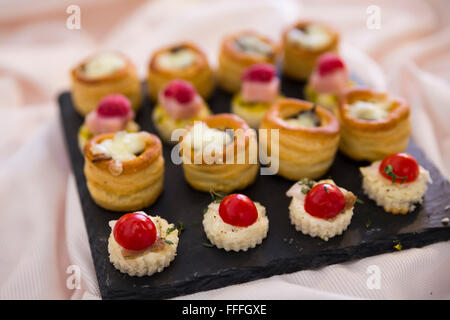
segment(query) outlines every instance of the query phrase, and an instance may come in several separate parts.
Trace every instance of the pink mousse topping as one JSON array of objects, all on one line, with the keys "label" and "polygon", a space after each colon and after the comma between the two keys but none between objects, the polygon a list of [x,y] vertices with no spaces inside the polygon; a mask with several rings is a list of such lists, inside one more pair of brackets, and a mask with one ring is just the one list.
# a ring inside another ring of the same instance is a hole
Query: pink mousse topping
[{"label": "pink mousse topping", "polygon": [[275,100],[278,95],[279,89],[279,80],[276,75],[276,71],[274,66],[270,64],[255,64],[245,70],[242,76],[241,96],[244,101],[251,102],[271,102]]},{"label": "pink mousse topping", "polygon": [[92,111],[86,116],[85,123],[87,127],[93,134],[110,133],[119,131],[124,129],[129,121],[133,119],[135,114],[131,108],[131,104],[127,97],[120,94],[110,94],[112,95],[105,96],[99,103],[96,110]]},{"label": "pink mousse topping", "polygon": [[183,80],[176,79],[167,84],[167,85],[159,94],[159,102],[169,115],[175,120],[189,119],[199,114],[202,106],[202,98],[197,93],[195,89],[191,83]]},{"label": "pink mousse topping", "polygon": [[349,76],[348,71],[344,63],[340,57],[335,54],[331,53],[325,53],[319,57],[315,70],[312,74],[309,82],[313,90],[314,90],[320,93],[335,94],[341,93],[343,89],[347,86],[349,80]]}]

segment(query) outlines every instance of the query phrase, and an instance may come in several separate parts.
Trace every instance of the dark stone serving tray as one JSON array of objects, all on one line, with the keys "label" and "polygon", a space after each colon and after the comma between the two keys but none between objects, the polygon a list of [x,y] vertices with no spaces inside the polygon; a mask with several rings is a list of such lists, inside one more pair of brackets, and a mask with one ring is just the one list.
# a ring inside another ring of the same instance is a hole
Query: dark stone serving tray
[{"label": "dark stone serving tray", "polygon": [[[333,165],[325,177],[331,176],[338,185],[354,192],[365,204],[356,204],[352,221],[343,235],[332,238],[328,242],[296,232],[288,218],[288,206],[291,199],[284,194],[293,183],[278,176],[259,176],[254,184],[241,192],[266,206],[269,219],[269,234],[262,244],[246,252],[234,253],[203,245],[208,241],[202,229],[202,212],[211,201],[211,195],[194,190],[185,182],[181,166],[173,164],[170,160],[170,146],[164,145],[165,169],[164,192],[152,207],[144,209],[147,213],[161,216],[174,223],[181,221],[185,228],[180,237],[177,257],[164,271],[149,277],[132,277],[118,272],[108,260],[107,241],[110,231],[107,221],[117,219],[123,214],[110,212],[97,206],[89,196],[83,171],[84,160],[77,143],[77,132],[84,119],[73,109],[70,92],[64,92],[58,98],[67,146],[76,180],[101,294],[104,299],[131,299],[138,298],[163,299],[250,281],[275,275],[323,266],[395,251],[394,245],[399,241],[404,249],[424,246],[436,242],[450,240],[450,228],[443,225],[441,219],[450,215],[450,184],[412,141],[407,151],[416,157],[419,163],[430,171],[433,182],[429,187],[422,206],[405,216],[395,216],[384,211],[364,195],[361,189],[361,179],[358,167],[366,164],[353,161],[338,153]],[[143,130],[156,133],[151,118],[153,104],[146,98],[137,116],[137,121]],[[208,102],[214,113],[229,112],[231,96],[218,89]],[[283,78],[282,91],[286,96],[302,98],[303,94],[303,85]]]}]

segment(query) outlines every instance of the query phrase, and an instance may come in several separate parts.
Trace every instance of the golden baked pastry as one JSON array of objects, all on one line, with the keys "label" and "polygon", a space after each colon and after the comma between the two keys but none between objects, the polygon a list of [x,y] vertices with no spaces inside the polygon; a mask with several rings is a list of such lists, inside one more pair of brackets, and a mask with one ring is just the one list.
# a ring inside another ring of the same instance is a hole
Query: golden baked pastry
[{"label": "golden baked pastry", "polygon": [[163,188],[164,160],[162,154],[162,144],[158,137],[147,132],[129,133],[122,131],[115,134],[102,134],[95,137],[86,144],[84,152],[85,158],[84,172],[86,177],[88,189],[94,201],[103,208],[114,211],[129,211],[138,210],[153,204],[161,193]]},{"label": "golden baked pastry", "polygon": [[160,91],[172,80],[177,79],[182,79],[191,82],[201,96],[205,99],[209,98],[214,88],[214,76],[205,54],[194,44],[190,42],[183,42],[159,49],[152,55],[148,69],[148,87],[151,99],[156,100]]},{"label": "golden baked pastry", "polygon": [[117,93],[122,94],[128,98],[134,111],[139,109],[141,101],[141,88],[139,79],[137,75],[136,68],[128,58],[120,53],[107,52],[97,54],[88,58],[83,61],[71,71],[72,87],[72,98],[75,109],[84,116],[95,109],[102,98],[107,95]]},{"label": "golden baked pastry", "polygon": [[257,33],[252,31],[243,31],[225,37],[221,45],[219,56],[218,77],[218,81],[221,88],[231,93],[235,93],[240,90],[241,82],[241,75],[244,70],[252,64],[261,63],[266,63],[275,64],[279,53],[279,48],[272,40]]},{"label": "golden baked pastry", "polygon": [[410,125],[410,110],[408,104],[403,99],[390,96],[386,93],[378,92],[369,89],[355,88],[347,89],[343,95],[339,105],[339,117],[342,129],[339,150],[355,160],[362,160],[373,161],[381,159],[391,154],[404,151],[407,147],[411,130]]},{"label": "golden baked pastry", "polygon": [[[262,122],[260,129],[267,129],[267,135],[259,133],[260,147],[265,149],[271,157],[277,157],[277,150],[272,150],[272,144],[267,142],[272,140],[272,129],[278,129],[279,135],[278,151],[279,167],[278,174],[288,179],[295,180],[299,180],[303,178],[318,178],[325,174],[333,162],[338,146],[340,129],[338,120],[328,111],[303,100],[284,98],[275,103],[266,114]],[[266,164],[268,160],[263,159]]]},{"label": "golden baked pastry", "polygon": [[301,80],[307,80],[315,67],[317,58],[322,54],[326,52],[338,52],[339,34],[325,24],[309,21],[300,21],[295,24],[284,31],[282,37],[283,55],[284,53],[283,70],[284,74],[294,79]]},{"label": "golden baked pastry", "polygon": [[242,189],[254,182],[259,168],[257,152],[258,148],[255,130],[249,128],[245,121],[233,114],[217,114],[200,121],[195,122],[181,138],[180,151],[182,157],[185,180],[195,189],[206,192],[217,191],[228,193],[234,190]]}]

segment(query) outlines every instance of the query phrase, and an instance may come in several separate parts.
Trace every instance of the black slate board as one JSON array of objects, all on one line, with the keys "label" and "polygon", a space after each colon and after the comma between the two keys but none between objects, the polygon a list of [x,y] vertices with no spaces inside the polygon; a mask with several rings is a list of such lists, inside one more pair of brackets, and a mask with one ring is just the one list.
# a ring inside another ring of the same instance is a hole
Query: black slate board
[{"label": "black slate board", "polygon": [[[205,247],[203,243],[208,242],[202,228],[202,211],[212,201],[209,194],[196,191],[185,182],[181,166],[174,165],[170,160],[170,146],[164,145],[165,169],[165,182],[163,194],[152,207],[144,209],[148,213],[161,216],[172,222],[182,221],[185,229],[181,236],[176,258],[166,270],[150,277],[131,277],[116,270],[108,260],[107,241],[110,231],[107,221],[120,218],[121,214],[109,212],[97,206],[89,196],[83,171],[84,160],[77,144],[77,132],[83,120],[74,110],[69,92],[64,92],[58,98],[67,145],[78,189],[101,294],[104,299],[168,298],[254,280],[280,274],[323,266],[394,251],[394,241],[400,241],[404,250],[450,239],[450,228],[443,225],[441,219],[450,215],[450,211],[445,209],[450,203],[450,184],[426,157],[412,141],[407,151],[416,157],[421,165],[430,171],[434,183],[429,186],[423,205],[407,216],[396,216],[386,213],[362,193],[360,176],[358,168],[366,163],[358,163],[338,154],[332,167],[325,177],[331,176],[338,185],[350,190],[363,200],[365,204],[356,204],[353,219],[347,231],[341,236],[334,237],[327,242],[307,236],[295,231],[288,218],[288,206],[291,199],[284,194],[293,183],[277,176],[259,176],[255,184],[242,191],[252,199],[265,205],[270,222],[268,237],[255,249],[238,253]],[[218,89],[208,103],[215,113],[229,112],[231,96]],[[146,98],[136,119],[143,130],[156,133],[151,118],[152,103]],[[302,97],[302,85],[284,78],[281,91],[288,97]],[[371,221],[370,227],[366,228],[367,221]]]}]

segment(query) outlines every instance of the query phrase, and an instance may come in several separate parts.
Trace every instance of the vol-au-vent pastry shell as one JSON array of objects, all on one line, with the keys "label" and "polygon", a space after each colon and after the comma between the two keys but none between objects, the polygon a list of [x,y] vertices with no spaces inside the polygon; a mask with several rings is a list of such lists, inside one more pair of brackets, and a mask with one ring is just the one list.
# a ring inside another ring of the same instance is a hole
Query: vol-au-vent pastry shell
[{"label": "vol-au-vent pastry shell", "polygon": [[[174,225],[169,223],[164,219],[158,216],[151,217],[158,231],[158,235],[157,244],[143,250],[133,252],[125,249],[118,244],[114,237],[113,232],[109,235],[108,245],[109,259],[116,269],[131,276],[149,276],[155,273],[160,272],[170,264],[175,258],[179,240],[178,233],[176,229],[167,234],[167,230],[174,227]],[[111,221],[110,224],[113,230],[116,221]],[[166,243],[161,239],[163,238],[171,242],[171,244]]]},{"label": "vol-au-vent pastry shell", "polygon": [[[71,71],[72,89],[72,99],[76,110],[83,116],[96,109],[97,105],[104,96],[111,94],[119,93],[124,95],[131,101],[131,106],[135,111],[139,109],[141,101],[141,87],[137,72],[135,67],[129,58],[119,53],[114,52],[110,53],[98,53],[85,59]],[[101,60],[103,58],[112,60],[111,67],[98,61],[98,66],[92,67],[92,72],[87,72],[86,66],[93,60],[97,59]],[[117,63],[121,60],[124,63]]]},{"label": "vol-au-vent pastry shell", "polygon": [[[322,54],[326,52],[338,52],[339,34],[332,28],[320,22],[308,21],[300,21],[285,30],[282,35],[283,53],[284,57],[283,68],[283,72],[291,78],[302,80],[306,80],[312,72],[316,64],[317,58]],[[303,45],[293,40],[292,34],[296,29],[300,33],[311,26],[317,26],[318,30],[326,35],[325,40],[320,42]]]},{"label": "vol-au-vent pastry shell", "polygon": [[[265,63],[276,64],[279,54],[279,48],[277,44],[270,39],[255,32],[247,30],[232,34],[224,38],[220,47],[219,60],[219,65],[217,73],[219,85],[225,90],[232,93],[238,92],[241,86],[241,76],[244,70],[251,65],[259,63]],[[243,51],[236,43],[239,38],[256,39],[266,46],[264,51],[259,54]]]},{"label": "vol-au-vent pastry shell", "polygon": [[223,221],[219,213],[219,209],[220,203],[216,203],[212,202],[208,207],[203,219],[203,227],[209,241],[217,247],[229,251],[246,251],[251,248],[253,248],[257,245],[262,243],[263,239],[267,236],[269,225],[269,221],[266,215],[266,208],[257,202],[254,202],[258,213],[258,218],[253,224],[247,227],[239,227],[228,224]]},{"label": "vol-au-vent pastry shell", "polygon": [[87,143],[84,150],[85,158],[84,172],[86,177],[88,189],[94,201],[100,206],[106,209],[114,211],[128,211],[139,210],[152,204],[158,197],[162,191],[163,186],[164,164],[161,142],[157,136],[144,132],[132,133],[141,135],[145,146],[142,152],[130,160],[120,161],[99,155],[93,153],[93,146],[98,144],[107,139],[113,139],[116,134],[103,134],[95,137]]},{"label": "vol-au-vent pastry shell", "polygon": [[[410,110],[409,106],[405,100],[401,98],[390,96],[389,94],[361,88],[349,88],[344,92],[339,103],[339,117],[341,124],[341,131],[340,150],[348,156],[356,160],[362,160],[373,161],[382,159],[388,155],[404,151],[407,147],[411,130],[410,123]],[[372,104],[376,107],[365,108],[364,103],[369,105]],[[383,112],[377,112],[377,108],[384,108]],[[354,108],[359,108],[363,111],[355,112]],[[360,106],[362,101],[362,109]]]},{"label": "vol-au-vent pastry shell", "polygon": [[431,180],[429,172],[421,166],[419,166],[419,176],[415,181],[407,183],[394,183],[390,180],[382,176],[379,172],[380,161],[373,162],[370,166],[359,168],[363,177],[362,186],[365,194],[371,199],[375,201],[378,205],[383,207],[385,211],[394,214],[402,214],[404,215],[414,210],[418,204],[423,203],[423,197],[427,189],[427,183],[432,181]]},{"label": "vol-au-vent pastry shell", "polygon": [[334,159],[338,147],[340,127],[336,118],[329,112],[320,106],[316,106],[315,113],[320,123],[317,127],[309,127],[293,124],[287,119],[293,116],[312,109],[314,105],[306,101],[295,99],[286,98],[280,100],[272,106],[266,114],[262,122],[260,129],[267,129],[267,135],[260,135],[260,146],[266,149],[269,155],[276,156],[275,151],[271,149],[277,145],[271,145],[270,141],[275,139],[271,137],[272,129],[278,129],[279,136],[278,147],[279,170],[278,174],[288,179],[295,180],[299,180],[302,178],[317,178],[323,175],[330,167]]},{"label": "vol-au-vent pastry shell", "polygon": [[[212,154],[217,160],[212,163],[205,162],[205,155],[194,148],[196,139],[202,139],[209,134],[195,137],[195,125],[188,128],[187,133],[181,138],[180,151],[183,161],[183,166],[185,178],[188,183],[196,189],[208,192],[213,190],[228,193],[234,190],[242,189],[255,181],[259,166],[257,159],[257,155],[258,149],[255,131],[249,128],[245,121],[233,114],[216,114],[201,121],[207,126],[205,130],[218,130],[216,133],[222,132],[223,136],[229,134],[222,130],[233,129],[233,137],[229,137],[223,141],[228,143],[218,146]],[[232,161],[227,163],[227,154],[232,154]],[[192,139],[190,135],[194,135]]]},{"label": "vol-au-vent pastry shell", "polygon": [[[189,42],[183,42],[161,48],[152,55],[148,68],[148,86],[150,95],[153,100],[157,99],[158,94],[171,80],[180,79],[191,82],[201,96],[205,99],[209,98],[214,88],[214,77],[213,72],[209,64],[205,53],[193,43]],[[178,55],[182,54],[181,58],[165,59],[166,55],[172,55]]]}]

